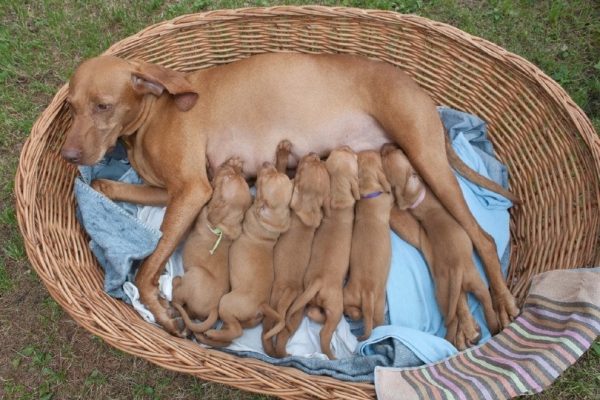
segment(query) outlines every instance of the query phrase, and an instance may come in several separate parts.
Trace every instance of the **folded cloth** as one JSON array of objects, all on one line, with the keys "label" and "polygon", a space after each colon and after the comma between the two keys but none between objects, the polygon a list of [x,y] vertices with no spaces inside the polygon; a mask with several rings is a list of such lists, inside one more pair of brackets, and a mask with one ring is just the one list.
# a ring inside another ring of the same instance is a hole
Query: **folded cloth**
[{"label": "folded cloth", "polygon": [[537,393],[548,387],[591,346],[600,333],[600,267],[592,269],[556,270],[543,273],[534,277],[521,315],[505,329],[486,343],[434,364],[416,368],[405,369],[377,367],[375,371],[375,383],[378,400],[404,399],[484,399],[489,400],[506,399],[521,395]]},{"label": "folded cloth", "polygon": [[[419,252],[391,233],[393,246],[391,270],[387,293],[389,313],[386,318],[393,324],[376,328],[370,338],[360,345],[358,354],[348,357],[357,347],[356,338],[348,332],[355,332],[354,325],[341,320],[332,343],[338,360],[327,360],[319,350],[318,325],[306,319],[288,344],[287,351],[295,356],[277,359],[265,355],[257,333],[261,329],[247,330],[226,351],[242,356],[251,356],[277,365],[294,366],[308,373],[332,376],[339,379],[354,381],[374,381],[374,366],[415,366],[437,361],[455,353],[456,349],[444,339],[445,331],[435,300],[431,275]],[[130,183],[141,183],[140,179],[123,157],[122,149],[118,148],[97,166],[80,168],[82,178],[75,181],[75,193],[79,206],[80,219],[91,239],[90,246],[105,272],[105,290],[110,294],[131,303],[147,321],[154,322],[154,317],[139,301],[139,294],[132,280],[138,263],[153,251],[161,235],[159,229],[165,209],[153,207],[136,207],[130,204],[113,202],[89,187],[91,180],[100,178],[115,179]],[[447,108],[439,108],[439,112],[453,142],[453,147],[468,165],[499,183],[506,185],[506,169],[493,157],[491,145],[485,135],[485,123],[477,117]],[[508,265],[508,213],[509,201],[495,194],[472,184],[459,176],[459,183],[469,206],[482,226],[495,237],[504,272]],[[160,279],[160,291],[165,298],[170,299],[171,281],[173,277],[182,273],[181,254],[177,251],[167,265],[166,272]],[[483,341],[490,337],[481,310],[474,298],[470,295],[469,304],[482,329]],[[407,313],[404,304],[411,304]],[[475,151],[469,141],[476,144]]]}]

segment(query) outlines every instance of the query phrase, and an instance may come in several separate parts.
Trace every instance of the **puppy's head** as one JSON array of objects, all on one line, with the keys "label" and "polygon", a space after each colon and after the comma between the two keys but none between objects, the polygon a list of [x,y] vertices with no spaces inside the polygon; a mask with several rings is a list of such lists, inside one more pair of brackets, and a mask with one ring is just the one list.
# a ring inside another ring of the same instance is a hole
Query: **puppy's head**
[{"label": "puppy's head", "polygon": [[329,176],[324,162],[315,153],[311,153],[302,157],[297,168],[294,180],[294,187],[290,206],[305,225],[313,227],[318,227],[323,217],[323,211],[328,205],[329,201],[330,185]]},{"label": "puppy's head", "polygon": [[236,157],[228,160],[217,169],[212,183],[214,188],[212,197],[208,205],[208,220],[212,225],[221,229],[228,238],[235,240],[241,234],[242,228],[242,224],[245,212],[250,207],[252,200],[248,185],[242,174],[242,163],[240,159]]},{"label": "puppy's head", "polygon": [[393,144],[389,143],[383,146],[381,150],[383,169],[388,181],[391,186],[398,208],[402,210],[408,209],[417,199],[424,188],[424,184],[413,168],[403,151]]},{"label": "puppy's head", "polygon": [[72,124],[66,135],[61,154],[67,161],[80,165],[92,165],[100,161],[108,150],[115,145],[118,138],[133,133],[144,122],[149,104],[146,100],[152,97],[157,97],[165,93],[172,95],[175,105],[182,111],[190,110],[196,102],[198,95],[182,73],[139,61],[128,61],[112,56],[100,56],[86,61],[79,66],[71,77],[66,101],[72,117]]},{"label": "puppy's head", "polygon": [[290,204],[293,188],[293,184],[286,174],[278,172],[272,163],[264,163],[257,176],[256,187],[255,210],[257,219],[266,229],[276,232],[284,232],[289,229],[290,221]]},{"label": "puppy's head", "polygon": [[376,192],[380,192],[391,193],[391,187],[384,173],[380,153],[374,150],[366,150],[358,153],[358,174],[360,195],[363,196]]},{"label": "puppy's head", "polygon": [[330,208],[337,209],[352,207],[356,200],[360,199],[360,195],[358,183],[358,167],[357,156],[355,152],[347,146],[343,146],[332,151],[326,161],[326,167],[330,177]]}]

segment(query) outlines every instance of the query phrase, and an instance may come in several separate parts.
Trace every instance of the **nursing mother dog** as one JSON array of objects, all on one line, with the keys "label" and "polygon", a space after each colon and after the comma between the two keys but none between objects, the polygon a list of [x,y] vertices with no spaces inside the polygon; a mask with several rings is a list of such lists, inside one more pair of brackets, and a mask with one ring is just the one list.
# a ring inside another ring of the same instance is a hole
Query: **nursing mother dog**
[{"label": "nursing mother dog", "polygon": [[[136,277],[141,299],[164,328],[175,335],[181,335],[180,328],[158,296],[158,278],[167,260],[212,195],[206,165],[213,169],[235,155],[244,161],[244,172],[247,177],[254,177],[264,161],[271,161],[279,141],[288,138],[294,145],[288,167],[293,168],[302,155],[313,151],[324,157],[334,148],[347,145],[357,152],[369,149],[379,149],[385,142],[394,142],[401,147],[414,167],[443,205],[467,232],[483,262],[490,284],[495,311],[501,327],[506,326],[519,312],[503,278],[493,239],[481,229],[467,207],[449,163],[442,124],[432,100],[408,75],[390,64],[350,55],[308,55],[289,53],[272,53],[258,55],[222,66],[186,73],[143,62],[103,56],[87,60],[77,68],[70,80],[67,101],[72,111],[72,122],[60,154],[68,161],[82,166],[98,163],[120,137],[126,144],[129,160],[147,186],[137,186],[102,181],[101,185],[114,200],[137,201],[144,198],[144,191],[157,187],[167,188],[168,204],[161,228],[163,235],[154,251],[144,262]],[[445,287],[450,297],[462,287],[461,282],[434,282]],[[465,274],[451,272],[448,277],[459,277]]]}]

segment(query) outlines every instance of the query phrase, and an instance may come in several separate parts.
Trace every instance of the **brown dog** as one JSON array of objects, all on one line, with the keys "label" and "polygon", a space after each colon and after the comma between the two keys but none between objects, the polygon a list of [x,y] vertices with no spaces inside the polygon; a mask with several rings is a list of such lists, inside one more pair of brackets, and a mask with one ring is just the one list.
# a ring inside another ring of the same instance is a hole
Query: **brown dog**
[{"label": "brown dog", "polygon": [[219,342],[224,345],[242,335],[242,329],[254,327],[260,323],[266,314],[277,322],[270,331],[262,333],[267,340],[284,327],[284,320],[268,305],[273,282],[273,249],[280,234],[288,230],[290,223],[290,215],[289,206],[292,194],[293,186],[287,175],[278,172],[272,164],[266,163],[259,172],[256,185],[257,191],[255,200],[246,213],[243,224],[242,233],[232,245],[229,252],[231,292],[222,297],[219,306],[219,314],[224,326],[219,330],[211,329],[203,333],[212,342]]},{"label": "brown dog", "polygon": [[[315,153],[311,153],[302,157],[298,165],[294,179],[294,187],[290,205],[291,211],[291,221],[289,230],[280,236],[274,249],[274,282],[270,300],[270,305],[285,319],[289,308],[294,300],[302,293],[304,288],[303,281],[305,272],[309,262],[314,235],[322,220],[324,206],[329,200],[329,176],[324,162]],[[274,357],[283,357],[287,355],[285,347],[292,332],[285,328],[272,339],[263,340],[263,347],[266,353]],[[291,146],[290,142],[284,141],[278,149],[277,165],[281,172],[285,171]],[[268,331],[275,326],[275,321],[266,315],[263,321],[263,331]],[[302,313],[296,313],[298,319],[303,317]],[[300,322],[295,320],[294,325]]]},{"label": "brown dog", "polygon": [[[494,333],[499,330],[497,317],[494,311],[490,294],[480,277],[472,259],[473,247],[468,235],[440,203],[436,197],[421,180],[402,151],[392,144],[386,144],[381,148],[384,170],[394,192],[398,210],[408,210],[421,225],[424,231],[415,235],[428,263],[436,284],[436,298],[448,329],[447,339],[460,348],[477,343],[480,336],[479,330],[469,311],[465,293],[472,292],[481,303],[490,329]],[[450,292],[446,289],[458,283],[460,283],[460,293]],[[447,285],[439,284],[447,280],[452,281]]]},{"label": "brown dog", "polygon": [[[248,186],[242,174],[242,163],[238,158],[230,160],[217,169],[213,182],[213,196],[207,205],[202,210],[183,247],[184,276],[173,279],[173,296],[172,303],[180,313],[188,329],[195,333],[201,333],[209,329],[218,320],[219,300],[230,290],[228,259],[230,244],[241,235],[243,216],[253,201]],[[191,321],[189,317],[205,320],[198,324]]]},{"label": "brown dog", "polygon": [[343,292],[344,313],[353,320],[363,319],[364,325],[364,334],[358,339],[365,340],[371,335],[372,329],[384,323],[385,302],[386,296],[385,290],[391,262],[391,242],[389,228],[389,221],[393,200],[390,185],[385,176],[382,165],[381,157],[378,151],[371,150],[358,153],[358,171],[360,198],[356,205],[350,257],[349,277]]},{"label": "brown dog", "polygon": [[321,351],[331,359],[335,359],[330,347],[333,334],[342,317],[343,309],[343,286],[349,265],[355,202],[360,198],[358,183],[358,169],[357,156],[350,148],[345,146],[331,152],[326,161],[326,165],[330,178],[330,200],[329,209],[324,216],[314,238],[309,263],[304,278],[304,292],[294,301],[289,310],[287,320],[288,329],[294,333],[299,325],[292,325],[292,321],[299,321],[293,316],[297,313],[303,313],[304,307],[308,305],[307,315],[318,322],[324,322],[320,335]]},{"label": "brown dog", "polygon": [[[430,97],[402,71],[390,64],[350,55],[310,55],[280,53],[258,55],[230,64],[186,74],[156,65],[106,56],[90,59],[79,66],[71,78],[67,98],[73,118],[60,154],[67,160],[77,164],[91,165],[98,162],[120,137],[127,143],[129,161],[148,185],[167,188],[169,202],[161,229],[163,235],[155,251],[145,260],[136,278],[142,301],[168,331],[177,332],[177,327],[158,297],[157,281],[164,265],[212,194],[205,166],[207,159],[212,169],[234,155],[245,160],[245,172],[252,177],[264,161],[270,160],[278,143],[286,137],[294,142],[294,159],[313,151],[324,157],[337,146],[348,145],[357,151],[376,148],[392,140],[404,150],[416,170],[469,235],[486,268],[498,314],[504,327],[519,312],[502,276],[494,242],[479,226],[468,209],[449,164],[441,120]],[[451,162],[464,173],[462,165]]]}]

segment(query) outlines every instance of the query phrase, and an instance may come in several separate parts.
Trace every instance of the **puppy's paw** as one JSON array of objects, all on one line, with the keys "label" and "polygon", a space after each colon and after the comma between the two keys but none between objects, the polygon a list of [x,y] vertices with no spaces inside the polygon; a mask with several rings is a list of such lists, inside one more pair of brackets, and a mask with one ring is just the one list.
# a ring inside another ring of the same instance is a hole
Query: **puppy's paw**
[{"label": "puppy's paw", "polygon": [[492,292],[492,297],[493,305],[497,315],[500,326],[500,329],[504,329],[518,316],[520,311],[516,304],[516,300],[512,294],[507,290],[500,294]]},{"label": "puppy's paw", "polygon": [[242,159],[236,156],[235,156],[233,157],[232,157],[226,161],[226,165],[234,169],[236,173],[241,173],[243,168],[243,163]]},{"label": "puppy's paw", "polygon": [[278,145],[276,151],[278,157],[280,156],[287,157],[291,151],[292,147],[292,143],[289,140],[285,139],[287,140],[282,140]]},{"label": "puppy's paw", "polygon": [[446,340],[450,341],[458,350],[464,350],[477,344],[481,338],[481,330],[470,311],[467,301],[467,296],[463,293],[459,299],[455,316],[451,320],[447,325],[447,331]]}]

